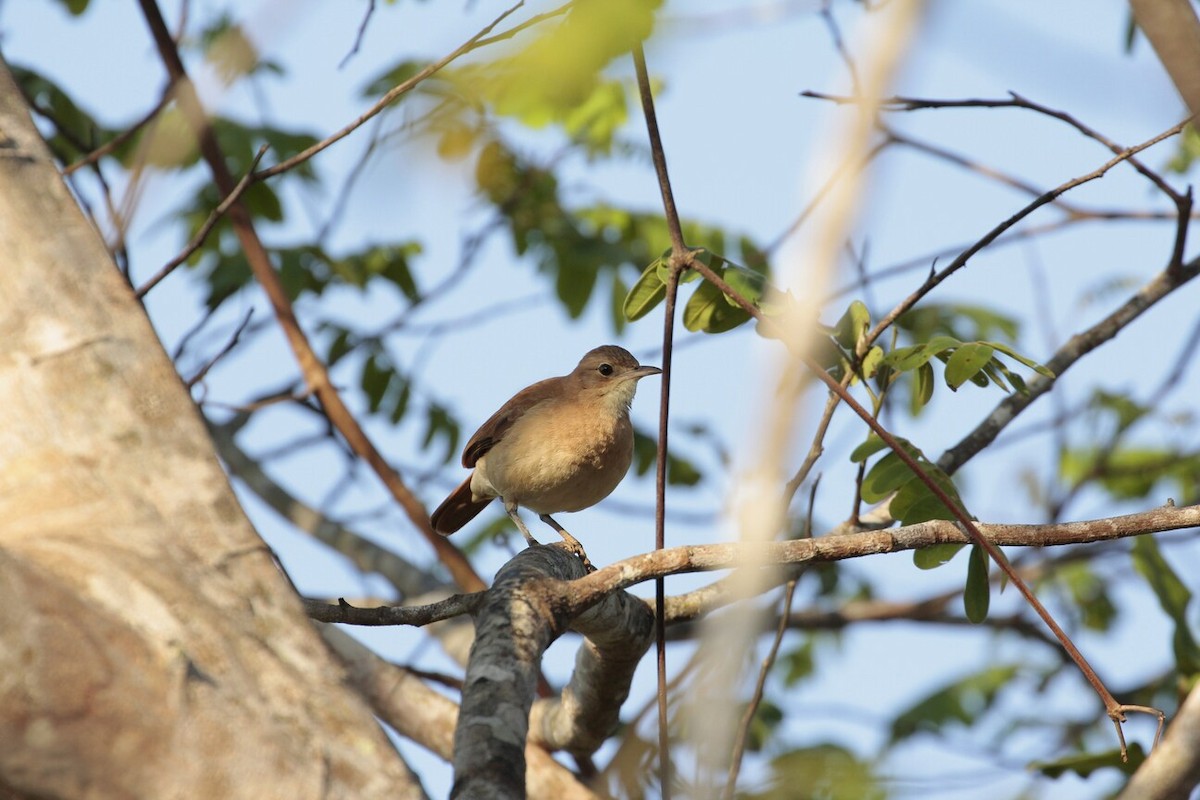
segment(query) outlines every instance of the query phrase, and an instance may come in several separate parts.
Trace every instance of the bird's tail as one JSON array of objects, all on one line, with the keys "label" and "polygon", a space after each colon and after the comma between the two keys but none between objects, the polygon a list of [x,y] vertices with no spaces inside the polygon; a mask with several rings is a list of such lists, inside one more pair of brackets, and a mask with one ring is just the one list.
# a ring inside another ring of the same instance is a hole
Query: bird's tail
[{"label": "bird's tail", "polygon": [[482,500],[474,500],[471,488],[471,475],[451,493],[432,514],[430,520],[434,530],[444,536],[449,536],[460,529],[483,510],[494,499],[489,497]]}]

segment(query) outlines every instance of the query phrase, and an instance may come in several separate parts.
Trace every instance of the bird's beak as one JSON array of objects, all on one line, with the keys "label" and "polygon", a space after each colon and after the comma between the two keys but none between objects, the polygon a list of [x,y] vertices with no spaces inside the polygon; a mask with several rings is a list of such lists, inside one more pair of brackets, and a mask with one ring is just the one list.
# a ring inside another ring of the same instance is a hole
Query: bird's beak
[{"label": "bird's beak", "polygon": [[663,373],[660,368],[653,366],[642,365],[633,370],[630,374],[636,379],[640,379],[648,376]]}]

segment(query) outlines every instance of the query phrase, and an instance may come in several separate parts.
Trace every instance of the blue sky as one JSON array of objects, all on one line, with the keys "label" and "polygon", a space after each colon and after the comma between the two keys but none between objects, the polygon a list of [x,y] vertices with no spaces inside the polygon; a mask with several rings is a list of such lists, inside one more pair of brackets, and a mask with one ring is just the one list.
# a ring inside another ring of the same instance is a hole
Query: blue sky
[{"label": "blue sky", "polygon": [[[847,83],[814,3],[673,2],[647,50],[651,71],[665,82],[658,110],[680,212],[770,241],[786,228],[811,195],[818,140],[839,110],[798,95],[803,90],[845,91]],[[1121,3],[978,0],[932,3],[909,60],[893,83],[896,93],[939,98],[1000,97],[1011,91],[1073,114],[1126,146],[1150,138],[1182,117],[1181,103],[1143,40],[1130,56],[1121,55],[1127,7]],[[364,3],[276,2],[237,3],[238,14],[265,55],[287,66],[286,81],[264,80],[265,112],[246,84],[227,91],[202,80],[207,100],[223,112],[328,134],[364,110],[360,87],[402,56],[437,57],[461,43],[506,7],[496,2],[380,4],[357,55],[338,68],[355,39]],[[452,407],[469,431],[517,389],[540,378],[569,371],[583,352],[613,338],[605,302],[594,301],[580,321],[569,320],[552,298],[552,288],[498,236],[483,249],[480,268],[417,317],[422,324],[455,319],[513,300],[515,307],[429,345],[414,337],[397,342],[396,353],[418,365],[428,393]],[[1117,279],[1140,283],[1162,268],[1170,248],[1170,223],[1086,223],[1030,243],[985,251],[938,292],[939,300],[991,304],[1024,320],[1021,351],[1043,360],[1068,336],[1107,314],[1122,295],[1087,296]],[[882,734],[869,723],[982,662],[1047,658],[1015,642],[897,623],[847,633],[819,676],[787,697],[799,709],[785,731],[796,741],[838,740],[870,752]],[[71,19],[54,3],[0,5],[0,40],[8,61],[36,67],[59,80],[111,124],[130,121],[154,103],[164,80],[144,25],[132,4],[96,2],[82,20]],[[855,243],[878,269],[974,239],[1027,202],[1023,195],[919,154],[905,152],[886,159],[874,171]],[[427,142],[408,141],[373,158],[332,240],[343,245],[418,236],[427,247],[416,264],[421,285],[431,285],[457,262],[462,237],[485,217],[470,189],[470,163],[442,163]],[[774,347],[746,330],[711,338],[678,329],[673,389],[674,441],[708,470],[701,489],[671,492],[670,507],[717,514],[727,504],[737,472],[724,470],[709,448],[681,434],[690,422],[710,426],[743,467],[748,457],[736,444],[751,438],[771,380]],[[1060,123],[1017,110],[944,110],[889,117],[897,127],[1047,188],[1094,169],[1110,155]],[[1187,288],[1063,380],[1068,404],[1097,385],[1145,396],[1193,323],[1197,288]],[[986,521],[1031,521],[1019,474],[1044,475],[1054,464],[1045,439],[1008,446],[973,463],[964,473],[964,495],[973,514]],[[1109,639],[1081,638],[1082,647],[1116,688],[1155,672],[1169,660],[1169,627],[1137,584],[1121,596],[1135,611]],[[608,503],[562,520],[600,565],[650,549],[654,537],[651,517],[613,512],[609,506],[650,507],[651,481],[629,478]],[[280,552],[301,589],[319,596],[362,596],[383,590],[285,526],[246,492],[240,492],[257,527]],[[168,216],[195,186],[153,179],[143,192],[132,236],[135,278],[147,277],[183,245]],[[657,189],[646,158],[612,164],[569,161],[562,168],[568,196],[657,208]],[[208,398],[233,404],[296,376],[282,339],[270,334],[214,371]],[[933,455],[956,441],[1001,398],[997,391],[967,387],[952,395],[943,385],[931,410],[918,420],[888,420]],[[921,573],[902,555],[860,560],[850,570],[878,581],[887,597],[913,599],[962,584],[962,565]],[[847,513],[853,472],[844,454],[866,435],[859,424],[840,414],[829,435],[817,521],[833,525]],[[339,454],[326,446],[273,463],[273,474],[300,495],[318,503],[343,474]],[[149,311],[169,351],[199,314],[199,296],[186,276],[178,273],[149,295]],[[1080,205],[1164,208],[1145,180],[1126,167],[1068,196]],[[918,741],[890,766],[901,790],[936,757],[947,775],[979,776],[982,763],[969,742],[958,752]],[[420,430],[372,424],[372,434],[401,468],[431,469],[439,458],[420,451]],[[310,233],[328,214],[333,193],[286,197],[295,214],[265,237],[283,243]],[[370,631],[362,636],[392,658],[449,670],[416,631]],[[248,447],[268,450],[316,427],[310,417],[280,411],[249,430]],[[397,511],[363,518],[360,528],[417,560],[428,553]],[[940,780],[938,798],[1010,797],[1027,779],[1016,769],[987,784]],[[360,133],[321,154],[316,168],[334,182],[359,159],[367,138]],[[1049,702],[1076,717],[1102,714],[1075,676],[1065,675]],[[649,363],[656,363],[662,316],[655,314],[629,328],[623,343]],[[332,510],[343,515],[387,507],[379,485],[363,476]],[[357,319],[387,319],[396,298],[337,296],[336,312]],[[924,272],[919,270],[873,285],[865,299],[880,312],[912,290]],[[715,541],[731,531],[719,524],[670,526],[668,544]],[[250,293],[231,304],[207,344],[213,350],[247,309],[264,305]],[[1087,493],[1067,513],[1073,519],[1128,510]],[[644,428],[654,426],[658,387],[646,380],[633,408]],[[1065,779],[1048,793],[1056,797],[1091,797],[1107,785],[1102,778],[1086,783]],[[454,463],[420,490],[431,506],[462,476]],[[449,769],[416,756],[433,796],[445,794]],[[548,655],[547,671],[565,680],[574,648],[560,642]],[[632,709],[652,691],[652,664],[647,660],[635,686]],[[1170,402],[1183,411],[1197,386],[1191,373]],[[671,594],[708,582],[709,577],[682,576],[668,583]],[[1053,408],[1043,401],[1015,429],[1047,419]],[[852,42],[857,14],[844,3],[837,12]],[[480,571],[491,572],[506,558],[498,549],[479,558]],[[1176,431],[1161,425],[1142,434],[1150,441],[1172,441]],[[529,148],[553,148],[554,132],[528,137]],[[641,140],[641,116],[632,108],[626,137]],[[1020,606],[1011,591],[994,602],[994,614]],[[1195,543],[1169,549],[1168,558],[1196,557]],[[1160,166],[1174,149],[1169,143],[1145,157]],[[1036,757],[1044,739],[1008,755]],[[804,251],[784,248],[784,259],[803,265]],[[397,127],[406,115],[402,105],[382,124]],[[834,320],[848,298],[830,304],[825,321]],[[198,18],[223,5],[193,3]],[[1044,208],[1031,221],[1053,221],[1057,212]],[[1135,739],[1148,740],[1141,722],[1130,727]],[[928,796],[929,786],[916,782],[911,795]],[[854,277],[847,263],[835,285]]]}]

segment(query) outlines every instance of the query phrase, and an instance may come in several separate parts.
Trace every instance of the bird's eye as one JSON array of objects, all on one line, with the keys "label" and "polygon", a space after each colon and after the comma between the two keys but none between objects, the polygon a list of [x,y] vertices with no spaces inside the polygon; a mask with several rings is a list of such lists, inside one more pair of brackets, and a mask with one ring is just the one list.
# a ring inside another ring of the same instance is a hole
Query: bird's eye
[{"label": "bird's eye", "polygon": [[605,376],[609,376],[613,374],[614,369],[609,363],[603,363],[598,367],[598,371]]}]

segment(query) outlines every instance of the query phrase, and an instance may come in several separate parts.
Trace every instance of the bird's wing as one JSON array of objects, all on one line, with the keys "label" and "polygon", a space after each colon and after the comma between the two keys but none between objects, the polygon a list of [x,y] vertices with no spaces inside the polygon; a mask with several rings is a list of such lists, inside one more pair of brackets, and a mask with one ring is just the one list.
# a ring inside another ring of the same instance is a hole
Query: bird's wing
[{"label": "bird's wing", "polygon": [[465,447],[462,457],[463,467],[473,468],[478,460],[502,439],[505,434],[521,416],[535,406],[543,402],[552,394],[555,383],[560,378],[551,378],[536,383],[520,391],[478,428]]}]

